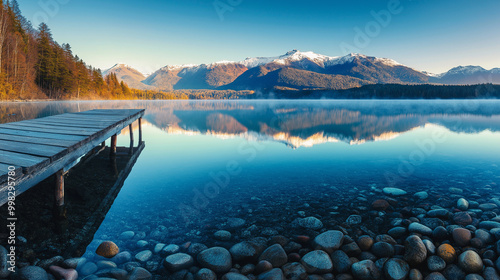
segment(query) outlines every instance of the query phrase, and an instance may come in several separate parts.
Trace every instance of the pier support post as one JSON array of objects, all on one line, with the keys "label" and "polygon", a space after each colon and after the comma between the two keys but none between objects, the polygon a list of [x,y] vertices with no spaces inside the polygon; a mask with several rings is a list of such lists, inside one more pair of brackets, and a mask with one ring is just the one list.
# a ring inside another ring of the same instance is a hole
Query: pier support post
[{"label": "pier support post", "polygon": [[132,124],[129,125],[130,142],[129,154],[133,154],[134,144],[134,138]]},{"label": "pier support post", "polygon": [[112,157],[116,156],[116,148],[117,140],[117,136],[116,134],[111,137],[110,153],[110,157]]},{"label": "pier support post", "polygon": [[55,173],[56,179],[55,194],[56,206],[58,207],[62,207],[64,204],[64,172],[62,169]]},{"label": "pier support post", "polygon": [[140,118],[138,119],[139,133],[139,146],[142,142],[142,118]]}]

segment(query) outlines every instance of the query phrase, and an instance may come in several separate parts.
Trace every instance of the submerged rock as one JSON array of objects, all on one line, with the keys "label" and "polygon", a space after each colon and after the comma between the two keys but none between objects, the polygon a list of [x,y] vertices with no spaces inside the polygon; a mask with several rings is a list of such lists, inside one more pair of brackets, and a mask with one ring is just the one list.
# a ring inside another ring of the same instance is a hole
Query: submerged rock
[{"label": "submerged rock", "polygon": [[261,255],[259,258],[259,261],[265,260],[271,263],[273,267],[280,267],[287,263],[288,259],[287,255],[282,246],[278,244],[274,244],[266,249]]},{"label": "submerged rock", "polygon": [[326,252],[319,250],[314,251],[310,252],[304,256],[301,260],[302,265],[303,265],[308,273],[321,274],[327,273],[332,271],[333,267],[332,261]]},{"label": "submerged rock", "polygon": [[342,244],[344,239],[344,235],[342,232],[335,230],[331,230],[323,233],[317,236],[314,240],[317,249],[320,249],[325,251],[329,253],[333,253],[335,250],[339,249]]},{"label": "submerged rock", "polygon": [[470,250],[463,252],[458,258],[458,263],[460,267],[461,268],[465,271],[469,273],[477,273],[482,271],[483,269],[483,263],[481,257],[475,252],[471,250]]},{"label": "submerged rock", "polygon": [[25,267],[20,269],[17,274],[16,276],[16,280],[47,280],[49,279],[47,274],[45,270],[40,267],[36,266],[27,266]]},{"label": "submerged rock", "polygon": [[302,218],[298,220],[298,223],[301,227],[315,230],[320,229],[323,227],[323,223],[318,219],[314,217],[308,217],[306,218]]},{"label": "submerged rock", "polygon": [[402,280],[406,279],[410,271],[410,267],[408,263],[407,264],[404,260],[393,258],[392,258],[385,262],[384,267],[384,273],[387,279],[392,280]]},{"label": "submerged rock", "polygon": [[208,249],[207,249],[198,254],[197,259],[199,263],[202,267],[210,269],[217,273],[226,273],[231,269],[232,265],[232,261],[230,252],[226,249],[221,247],[213,247]]},{"label": "submerged rock", "polygon": [[373,261],[369,260],[364,260],[359,262],[355,263],[351,266],[351,271],[355,279],[362,280],[377,280],[381,278],[381,273]]},{"label": "submerged rock", "polygon": [[194,261],[193,257],[187,254],[183,253],[175,253],[177,254],[170,255],[166,257],[164,261],[164,265],[166,269],[172,272],[174,272],[191,267],[194,263]]},{"label": "submerged rock", "polygon": [[412,265],[417,265],[425,261],[427,256],[427,250],[424,244],[420,238],[421,237],[415,236],[417,235],[412,235],[405,240],[405,250],[404,259],[410,263]]},{"label": "submerged rock", "polygon": [[408,194],[407,193],[407,192],[401,189],[397,188],[389,187],[385,187],[387,188],[383,188],[383,192],[388,195],[396,196],[400,196]]},{"label": "submerged rock", "polygon": [[119,249],[119,248],[114,242],[110,241],[105,241],[101,243],[96,250],[96,254],[107,258],[111,258],[118,254],[120,250]]}]

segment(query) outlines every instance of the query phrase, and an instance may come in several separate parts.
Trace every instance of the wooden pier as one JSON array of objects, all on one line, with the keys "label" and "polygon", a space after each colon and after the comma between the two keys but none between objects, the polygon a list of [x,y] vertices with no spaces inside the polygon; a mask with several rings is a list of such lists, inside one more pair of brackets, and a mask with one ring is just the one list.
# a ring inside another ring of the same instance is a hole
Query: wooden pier
[{"label": "wooden pier", "polygon": [[[52,175],[56,174],[55,196],[57,205],[61,207],[64,203],[64,182],[63,175],[66,170],[76,163],[78,159],[104,142],[111,137],[111,145],[110,154],[112,158],[116,149],[116,136],[123,129],[128,126],[132,133],[132,122],[139,120],[139,145],[142,141],[141,119],[146,111],[142,109],[111,109],[109,110],[93,110],[75,113],[69,113],[47,117],[4,124],[0,124],[0,206],[8,202],[9,192],[9,182],[15,189],[16,196],[27,190]],[[133,137],[131,132],[130,144],[133,148]]]}]

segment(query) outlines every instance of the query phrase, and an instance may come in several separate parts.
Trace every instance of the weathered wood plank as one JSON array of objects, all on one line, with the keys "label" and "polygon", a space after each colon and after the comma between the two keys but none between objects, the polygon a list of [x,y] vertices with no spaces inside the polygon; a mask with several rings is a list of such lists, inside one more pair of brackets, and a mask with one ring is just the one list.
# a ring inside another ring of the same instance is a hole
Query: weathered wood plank
[{"label": "weathered wood plank", "polygon": [[22,136],[12,135],[0,134],[0,140],[5,140],[21,142],[26,143],[34,143],[47,145],[59,147],[69,147],[74,145],[80,141],[76,140],[68,140],[54,139],[42,138],[34,137]]},{"label": "weathered wood plank", "polygon": [[[9,176],[9,168],[11,165],[0,163],[0,181],[7,181]],[[19,177],[23,174],[22,172],[22,168],[18,166],[14,166],[14,176],[10,176],[10,177],[14,178],[18,178]]]},{"label": "weathered wood plank", "polygon": [[[74,134],[80,135],[82,135],[77,133],[85,132],[86,134],[84,135],[91,135],[98,132],[102,130],[103,129],[89,128],[73,128],[65,126],[50,125],[42,124],[24,123],[18,122],[20,123],[15,123],[14,127],[19,127],[19,129],[30,128],[35,128],[40,129],[44,132],[48,131],[51,132],[65,134],[71,134],[76,133]],[[1,124],[0,127],[2,126]]]},{"label": "weathered wood plank", "polygon": [[99,131],[72,130],[68,129],[46,128],[40,128],[28,126],[19,126],[15,124],[2,124],[4,125],[0,125],[0,128],[7,129],[26,131],[41,132],[51,133],[65,135],[89,136],[93,135],[94,134]]},{"label": "weathered wood plank", "polygon": [[24,173],[29,173],[46,165],[50,163],[50,159],[46,157],[40,157],[29,155],[18,153],[0,150],[0,163],[22,167]]},{"label": "weathered wood plank", "polygon": [[39,119],[41,120],[35,120],[29,121],[29,123],[47,125],[66,126],[70,127],[89,128],[103,129],[108,127],[112,125],[112,123],[104,123],[106,122],[99,123],[95,122],[91,123],[83,121],[66,121],[60,120],[62,121],[54,120],[45,120]]},{"label": "weathered wood plank", "polygon": [[44,145],[29,143],[0,140],[0,150],[9,151],[19,153],[32,155],[37,156],[48,157],[53,160],[67,153],[67,148]]},{"label": "weathered wood plank", "polygon": [[38,132],[9,129],[0,128],[0,134],[26,136],[44,138],[52,139],[69,140],[83,140],[87,137],[84,136],[72,135],[57,134],[51,133]]}]

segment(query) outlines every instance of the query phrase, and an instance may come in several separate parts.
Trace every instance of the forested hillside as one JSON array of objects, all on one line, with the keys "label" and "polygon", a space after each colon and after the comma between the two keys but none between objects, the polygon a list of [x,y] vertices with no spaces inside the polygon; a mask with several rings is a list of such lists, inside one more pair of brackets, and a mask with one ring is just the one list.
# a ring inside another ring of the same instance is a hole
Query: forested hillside
[{"label": "forested hillside", "polygon": [[70,45],[65,43],[60,44],[53,39],[49,27],[43,23],[36,28],[22,15],[16,0],[10,1],[0,1],[0,100],[44,98],[57,99],[66,99],[73,98],[92,99],[96,98],[105,99],[132,98],[133,94],[126,84],[118,81],[115,75],[109,75],[104,79],[100,70],[88,65],[76,55],[72,53]]}]

